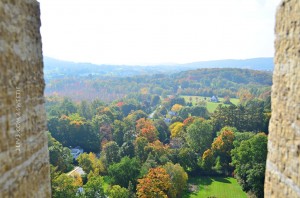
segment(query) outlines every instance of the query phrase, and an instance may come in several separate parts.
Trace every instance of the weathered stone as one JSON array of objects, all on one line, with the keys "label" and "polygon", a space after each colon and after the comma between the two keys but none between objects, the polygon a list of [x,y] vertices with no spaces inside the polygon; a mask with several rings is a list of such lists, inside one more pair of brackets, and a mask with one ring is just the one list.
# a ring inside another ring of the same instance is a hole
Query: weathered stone
[{"label": "weathered stone", "polygon": [[276,51],[274,60],[275,66],[273,77],[272,96],[272,115],[269,127],[269,135],[268,150],[267,167],[265,181],[265,197],[300,197],[300,0],[283,0],[278,9],[276,19],[276,29],[275,27],[276,38],[275,45]]},{"label": "weathered stone", "polygon": [[40,31],[40,17],[39,4],[34,0],[0,0],[0,197],[4,198],[8,197],[29,198],[35,197],[42,198],[51,196],[50,185],[49,158],[47,144],[44,103],[43,93],[44,89],[42,49]]}]

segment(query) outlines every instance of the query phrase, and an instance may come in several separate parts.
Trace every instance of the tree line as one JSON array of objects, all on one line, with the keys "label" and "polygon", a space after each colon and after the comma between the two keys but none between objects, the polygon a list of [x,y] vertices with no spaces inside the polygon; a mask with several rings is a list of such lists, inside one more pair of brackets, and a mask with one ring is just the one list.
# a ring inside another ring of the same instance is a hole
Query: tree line
[{"label": "tree line", "polygon": [[92,101],[96,98],[103,100],[101,101],[111,102],[115,100],[120,99],[130,94],[139,93],[142,91],[140,90],[146,91],[150,94],[156,94],[164,97],[168,95],[191,95],[195,96],[199,95],[209,97],[215,95],[221,97],[230,96],[228,97],[234,98],[238,97],[240,91],[244,89],[248,90],[254,97],[263,97],[265,93],[269,92],[272,84],[272,75],[270,72],[266,72],[243,69],[224,68],[222,69],[202,69],[194,70],[167,75],[166,74],[162,74],[128,77],[110,77],[108,76],[102,77],[90,75],[88,76],[65,77],[55,78],[47,81],[45,93],[48,97],[56,94],[60,96],[67,96],[77,101],[86,100]]},{"label": "tree line", "polygon": [[[132,94],[124,98],[108,103],[97,100],[91,102],[83,101],[76,103],[69,99],[55,96],[47,98],[46,107],[48,118],[49,142],[49,148],[53,197],[182,197],[186,190],[189,177],[200,177],[204,175],[222,175],[235,176],[245,191],[251,193],[257,197],[263,197],[263,185],[266,155],[267,151],[267,133],[266,124],[269,118],[270,110],[268,99],[264,100],[250,98],[237,105],[220,105],[214,113],[209,113],[204,105],[198,104],[194,105],[187,102],[181,96],[169,96],[163,97],[151,94],[146,90],[141,90],[140,93]],[[73,161],[69,147],[82,147],[86,153],[80,155],[77,160]],[[86,174],[70,177],[66,174],[76,165],[80,165]],[[83,192],[78,191],[79,186],[83,188]]]}]

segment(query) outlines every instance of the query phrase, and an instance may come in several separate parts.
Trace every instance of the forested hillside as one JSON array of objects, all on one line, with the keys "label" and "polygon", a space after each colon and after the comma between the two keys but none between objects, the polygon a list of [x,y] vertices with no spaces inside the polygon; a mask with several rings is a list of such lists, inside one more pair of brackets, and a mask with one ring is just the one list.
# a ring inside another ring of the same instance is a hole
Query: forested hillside
[{"label": "forested hillside", "polygon": [[[240,186],[235,186],[237,196],[246,197],[245,192],[254,197],[263,197],[265,164],[267,151],[268,124],[271,114],[270,95],[271,73],[250,70],[234,69],[201,69],[168,75],[139,76],[122,78],[112,77],[101,77],[96,76],[63,78],[49,81],[47,87],[46,107],[48,122],[52,188],[53,197],[71,197],[75,194],[79,197],[91,198],[98,197],[168,197],[172,198],[189,197],[193,194],[202,194],[203,189],[194,188],[195,184],[190,182],[212,177],[220,183],[234,179],[221,179],[235,176]],[[70,148],[82,148],[84,153],[75,158],[71,156]],[[79,166],[82,171],[75,173]],[[67,95],[73,98],[61,97]]]},{"label": "forested hillside", "polygon": [[241,93],[245,95],[245,90],[254,96],[258,97],[270,91],[270,87],[272,83],[272,75],[270,72],[266,72],[244,69],[230,69],[203,69],[187,71],[168,75],[166,74],[161,74],[140,76],[128,77],[101,77],[91,74],[87,76],[75,77],[65,77],[50,79],[46,80],[46,88],[45,92],[46,96],[56,95],[69,97],[77,101],[98,99],[109,102],[129,95],[144,92],[150,94],[156,94],[164,96],[171,95],[194,95],[210,97],[214,95],[221,97],[228,96],[232,98],[240,97]]},{"label": "forested hillside", "polygon": [[205,61],[182,64],[170,64],[150,65],[146,66],[136,65],[116,65],[102,64],[100,65],[88,63],[77,63],[68,61],[64,61],[55,59],[48,57],[44,57],[44,71],[46,79],[50,79],[59,77],[82,76],[87,76],[91,74],[99,76],[127,77],[139,75],[165,74],[176,73],[182,71],[193,70],[201,68],[237,68],[252,69],[264,71],[273,71],[273,58],[257,58],[241,60],[227,60]]}]

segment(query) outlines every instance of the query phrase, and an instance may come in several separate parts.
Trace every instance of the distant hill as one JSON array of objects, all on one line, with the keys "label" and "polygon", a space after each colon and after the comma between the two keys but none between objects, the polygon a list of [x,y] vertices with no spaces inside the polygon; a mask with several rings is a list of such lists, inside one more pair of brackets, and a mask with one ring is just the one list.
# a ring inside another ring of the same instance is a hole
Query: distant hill
[{"label": "distant hill", "polygon": [[44,57],[44,71],[46,79],[49,79],[66,76],[86,76],[91,75],[104,76],[127,77],[140,75],[163,74],[167,74],[190,70],[194,69],[205,68],[244,68],[256,70],[269,71],[273,71],[273,58],[257,58],[241,60],[225,60],[205,61],[183,64],[157,65],[145,66],[133,65],[135,66],[127,65],[107,65],[105,64],[99,65],[88,63],[78,63],[67,61],[58,60],[53,58],[48,57]]},{"label": "distant hill", "polygon": [[202,69],[183,71],[177,73],[167,74],[143,75],[139,75],[130,77],[108,76],[91,75],[89,76],[70,76],[54,77],[50,79],[46,79],[46,86],[45,95],[47,96],[56,95],[69,97],[77,101],[84,100],[93,100],[97,98],[106,101],[110,101],[122,98],[128,95],[141,93],[142,90],[146,90],[147,94],[168,95],[189,95],[211,97],[212,95],[216,95],[220,97],[229,96],[233,98],[237,97],[240,90],[245,89],[249,90],[253,95],[258,96],[265,93],[269,93],[272,82],[272,72],[234,68],[204,68]]},{"label": "distant hill", "polygon": [[206,68],[201,69],[185,71],[171,75],[178,81],[184,82],[184,81],[197,83],[204,84],[209,87],[213,87],[213,84],[217,81],[219,81],[219,85],[214,87],[220,87],[224,86],[228,89],[230,88],[230,84],[228,87],[227,83],[234,83],[240,85],[251,85],[255,84],[257,85],[272,86],[272,74],[271,72],[246,69],[232,68]]},{"label": "distant hill", "polygon": [[223,60],[205,61],[197,62],[185,64],[183,64],[179,66],[186,67],[191,69],[206,68],[234,68],[249,69],[256,70],[269,71],[273,71],[274,64],[273,62],[273,58],[255,58],[251,59],[238,60],[232,59]]}]

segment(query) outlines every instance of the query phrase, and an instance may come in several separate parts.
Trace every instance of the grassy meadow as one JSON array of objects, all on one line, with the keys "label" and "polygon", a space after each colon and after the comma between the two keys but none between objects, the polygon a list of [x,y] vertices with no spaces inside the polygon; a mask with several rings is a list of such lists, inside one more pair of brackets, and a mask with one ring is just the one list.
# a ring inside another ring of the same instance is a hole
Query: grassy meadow
[{"label": "grassy meadow", "polygon": [[[184,98],[186,102],[192,102],[193,105],[196,105],[198,100],[198,102],[201,101],[206,101],[207,108],[210,113],[214,112],[217,107],[220,104],[225,105],[227,104],[223,104],[223,102],[224,98],[219,97],[219,101],[218,103],[212,102],[210,102],[210,97],[196,96],[180,96]],[[237,105],[239,103],[239,99],[235,98],[230,98],[230,100],[233,104]]]},{"label": "grassy meadow", "polygon": [[182,197],[187,198],[206,198],[210,197],[217,198],[247,198],[247,194],[246,193],[242,191],[242,189],[235,178],[229,177],[206,177],[202,176],[204,177],[191,178],[188,182],[189,184],[189,188],[194,190],[194,192],[188,192]]}]

